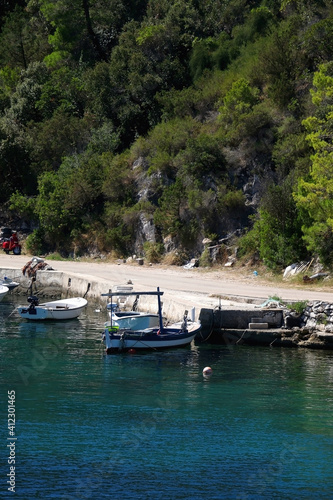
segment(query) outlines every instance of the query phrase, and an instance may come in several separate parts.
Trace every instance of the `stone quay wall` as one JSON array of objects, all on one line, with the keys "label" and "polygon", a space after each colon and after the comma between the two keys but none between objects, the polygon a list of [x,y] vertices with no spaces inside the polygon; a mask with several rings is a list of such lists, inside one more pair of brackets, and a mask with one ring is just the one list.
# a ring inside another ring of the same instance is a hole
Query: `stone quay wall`
[{"label": "stone quay wall", "polygon": [[[302,313],[298,314],[286,307],[271,310],[259,309],[255,312],[251,310],[213,311],[209,309],[201,309],[200,316],[202,330],[200,335],[203,342],[210,342],[230,345],[235,344],[259,345],[281,347],[306,347],[316,349],[333,349],[333,304],[320,301],[314,301],[306,304]],[[253,323],[255,314],[257,325]]]},{"label": "stone quay wall", "polygon": [[[198,319],[202,322],[202,330],[199,340],[223,343],[262,345],[268,345],[292,347],[303,347],[327,349],[333,349],[333,304],[321,301],[315,301],[307,303],[301,315],[287,308],[246,310],[237,307],[219,310],[201,308]],[[109,298],[101,296],[111,290],[109,281],[102,278],[92,280],[84,275],[61,272],[52,270],[39,270],[36,274],[36,279],[20,274],[14,269],[3,269],[2,274],[20,283],[12,293],[28,296],[36,294],[40,297],[58,298],[65,297],[84,296],[90,302],[105,308]],[[165,297],[163,308],[163,315],[171,321],[178,321],[184,312],[184,305],[175,298],[175,300]],[[144,310],[155,312],[156,304],[148,297],[146,302],[141,304]],[[252,322],[252,330],[248,325],[253,321],[258,322],[258,328]],[[266,323],[268,327],[264,329],[262,323]]]}]

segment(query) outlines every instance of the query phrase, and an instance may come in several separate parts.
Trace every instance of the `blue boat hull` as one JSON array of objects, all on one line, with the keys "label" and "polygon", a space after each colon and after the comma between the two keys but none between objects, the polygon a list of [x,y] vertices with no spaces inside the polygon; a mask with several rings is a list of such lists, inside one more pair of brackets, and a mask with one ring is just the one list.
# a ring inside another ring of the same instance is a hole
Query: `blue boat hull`
[{"label": "blue boat hull", "polygon": [[184,332],[178,328],[172,328],[172,326],[164,328],[162,334],[158,328],[137,331],[123,330],[118,330],[113,327],[106,327],[104,332],[106,351],[108,353],[127,351],[131,349],[140,350],[145,350],[150,349],[157,350],[171,348],[183,347],[190,344],[200,330],[201,326],[197,323],[192,323]]}]

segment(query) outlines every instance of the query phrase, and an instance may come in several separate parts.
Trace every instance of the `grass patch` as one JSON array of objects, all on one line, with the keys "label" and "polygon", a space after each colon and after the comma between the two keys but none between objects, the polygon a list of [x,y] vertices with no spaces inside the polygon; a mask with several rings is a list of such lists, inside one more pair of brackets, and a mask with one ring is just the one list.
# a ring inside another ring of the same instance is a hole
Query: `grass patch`
[{"label": "grass patch", "polygon": [[291,310],[296,312],[299,315],[301,315],[304,311],[306,308],[308,304],[308,301],[298,301],[298,302],[287,304],[287,308]]},{"label": "grass patch", "polygon": [[62,256],[57,252],[47,255],[47,259],[49,260],[58,261],[69,261],[74,260],[73,258],[69,258],[69,257],[66,258]]}]

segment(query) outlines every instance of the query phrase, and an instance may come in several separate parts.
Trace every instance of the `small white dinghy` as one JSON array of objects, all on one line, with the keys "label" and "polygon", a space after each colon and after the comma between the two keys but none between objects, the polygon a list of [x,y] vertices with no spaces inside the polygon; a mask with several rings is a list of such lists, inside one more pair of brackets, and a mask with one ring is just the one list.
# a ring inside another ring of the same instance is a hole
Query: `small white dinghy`
[{"label": "small white dinghy", "polygon": [[4,276],[6,277],[0,278],[0,285],[6,286],[10,291],[19,286],[19,283],[15,281],[14,282],[11,278]]},{"label": "small white dinghy", "polygon": [[0,286],[0,301],[2,301],[2,300],[9,292],[9,288],[7,286],[1,285]]},{"label": "small white dinghy", "polygon": [[65,320],[74,319],[79,316],[87,304],[87,300],[80,297],[63,299],[39,304],[37,296],[32,296],[28,298],[29,306],[19,306],[17,309],[21,317],[30,320]]}]

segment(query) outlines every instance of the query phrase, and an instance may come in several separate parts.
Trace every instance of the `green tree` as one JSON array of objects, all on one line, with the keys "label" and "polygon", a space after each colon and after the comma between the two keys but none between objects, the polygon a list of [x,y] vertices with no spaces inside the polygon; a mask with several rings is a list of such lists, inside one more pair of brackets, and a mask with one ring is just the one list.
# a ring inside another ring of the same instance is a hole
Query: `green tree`
[{"label": "green tree", "polygon": [[315,73],[313,81],[314,88],[311,92],[313,103],[316,109],[316,114],[304,120],[303,123],[308,132],[307,138],[314,152],[311,158],[312,163],[308,178],[301,178],[298,184],[298,192],[294,195],[299,208],[307,212],[313,221],[311,225],[303,227],[304,237],[309,250],[319,253],[325,263],[332,265],[333,259],[333,153],[332,149],[333,137],[333,62],[321,65],[319,71]]},{"label": "green tree", "polygon": [[[99,122],[106,120],[112,123],[112,119],[115,115],[113,106],[115,98],[113,93],[121,92],[120,87],[113,87],[114,81],[113,77],[111,76],[110,65],[105,62],[99,62],[91,68],[87,68],[84,72],[83,76],[84,88],[87,97],[86,106],[86,111],[94,115]],[[119,132],[122,127],[118,122]]]},{"label": "green tree", "polygon": [[119,255],[123,256],[132,253],[138,225],[138,215],[135,206],[135,195],[136,191],[135,186],[134,172],[130,167],[130,156],[128,150],[121,154],[114,156],[109,153],[103,155],[104,169],[105,175],[102,190],[106,201],[105,203],[103,219],[103,226],[105,229],[105,244],[109,251],[114,251]]},{"label": "green tree", "polygon": [[72,116],[60,109],[50,119],[43,122],[35,123],[30,123],[27,127],[27,141],[31,148],[31,156],[33,167],[38,173],[50,170],[57,170],[61,164],[64,157],[82,153],[85,149],[90,140],[92,124],[89,115],[81,119],[75,116]]},{"label": "green tree", "polygon": [[312,17],[320,15],[323,11],[327,10],[329,11],[331,7],[331,3],[330,0],[281,0],[281,12],[289,8],[292,12],[294,10],[297,14],[307,21]]},{"label": "green tree", "polygon": [[[174,159],[185,150],[188,142],[192,137],[196,137],[200,130],[200,126],[194,119],[188,118],[186,119],[179,119],[171,120],[167,122],[163,122],[156,126],[149,134],[145,140],[140,143],[142,151],[138,150],[137,154],[145,154],[149,165],[148,174],[151,175],[157,172],[160,176],[166,176],[170,179],[174,180],[177,174],[177,166]],[[181,160],[179,160],[178,165],[181,164]]]},{"label": "green tree", "polygon": [[14,136],[6,133],[8,132],[0,128],[0,182],[2,187],[0,197],[1,204],[7,202],[13,192],[17,190],[28,195],[34,194],[37,186],[37,178],[34,174],[31,168],[31,159],[23,135]]},{"label": "green tree", "polygon": [[33,60],[34,54],[34,35],[29,24],[29,16],[23,8],[16,6],[14,10],[6,16],[4,25],[1,31],[0,36],[1,50],[0,57],[0,61],[2,65],[6,64],[12,67],[17,67],[27,69],[29,63]]},{"label": "green tree", "polygon": [[183,224],[182,217],[182,212],[186,198],[185,195],[185,189],[180,179],[177,179],[172,185],[165,189],[163,194],[159,202],[159,209],[155,211],[154,220],[155,224],[161,227],[164,235],[170,235],[173,237],[177,237],[180,233]]},{"label": "green tree", "polygon": [[146,135],[148,131],[160,121],[160,107],[156,96],[162,91],[172,87],[181,88],[190,81],[186,64],[187,60],[180,57],[181,47],[179,28],[175,26],[146,26],[142,27],[139,23],[133,21],[127,24],[123,31],[119,40],[119,45],[112,51],[110,67],[110,82],[107,103],[103,107],[109,112],[108,117],[118,127],[122,130],[122,138],[124,147],[128,147],[139,135]]},{"label": "green tree", "polygon": [[53,50],[52,56],[47,61],[53,63],[63,59],[69,55],[77,61],[81,60],[92,64],[97,61],[108,61],[112,48],[117,44],[119,35],[123,28],[124,24],[134,17],[140,20],[146,4],[146,0],[136,0],[131,2],[116,0],[40,0],[40,10],[44,17],[51,26],[52,30],[49,36],[49,42]]},{"label": "green tree", "polygon": [[255,8],[251,9],[244,20],[244,24],[239,24],[235,26],[232,33],[234,46],[239,49],[243,46],[253,41],[263,35],[269,32],[270,27],[273,22],[273,15],[270,9],[264,6],[262,6]]},{"label": "green tree", "polygon": [[298,44],[297,35],[300,21],[296,18],[282,23],[267,37],[262,39],[260,46],[259,60],[257,70],[262,79],[262,84],[268,86],[268,94],[274,103],[282,109],[288,106],[293,98],[295,98],[295,82],[298,72],[299,65],[298,61],[299,59],[297,50]]},{"label": "green tree", "polygon": [[59,248],[64,242],[68,242],[68,237],[71,220],[71,215],[64,204],[67,193],[67,184],[64,180],[62,175],[57,172],[45,172],[39,176],[38,187],[39,193],[36,202],[36,213],[38,216],[40,226],[45,232],[45,238],[48,244]]},{"label": "green tree", "polygon": [[[45,18],[50,23],[53,32],[49,36],[49,42],[55,53],[66,55],[66,53],[71,54],[74,58],[78,58],[83,50],[88,60],[89,58],[89,50],[95,52],[97,58],[104,59],[106,56],[102,48],[98,37],[93,28],[88,0],[79,1],[75,0],[70,2],[63,0],[56,1],[52,0],[40,0],[40,10]],[[86,47],[85,42],[89,42]]]},{"label": "green tree", "polygon": [[209,175],[218,179],[221,180],[226,171],[226,161],[222,151],[220,142],[215,136],[202,133],[193,138],[189,136],[185,149],[178,154],[175,159],[175,165],[178,166],[179,175],[185,180],[189,176],[193,178],[201,185],[205,183],[205,179]]},{"label": "green tree", "polygon": [[186,188],[180,178],[176,178],[175,182],[165,189],[159,201],[159,205],[154,214],[154,222],[157,227],[161,229],[163,237],[170,236],[175,239],[177,243],[185,248],[191,248],[191,245],[195,242],[200,230],[198,221],[194,216],[189,206]]},{"label": "green tree", "polygon": [[39,100],[35,104],[35,108],[39,111],[43,120],[50,119],[55,112],[61,112],[78,117],[83,117],[86,105],[86,95],[84,81],[84,75],[80,68],[70,68],[63,66],[48,73],[48,77],[41,89]]},{"label": "green tree", "polygon": [[121,154],[114,156],[110,153],[106,153],[103,155],[105,166],[105,179],[103,185],[103,193],[108,201],[113,203],[115,202],[120,205],[127,206],[134,204],[133,201],[133,197],[135,190],[133,172],[130,167],[128,150]]},{"label": "green tree", "polygon": [[311,24],[305,33],[302,42],[303,47],[302,56],[306,59],[305,64],[312,70],[318,70],[319,65],[330,61],[333,53],[333,18],[331,17]]},{"label": "green tree", "polygon": [[250,83],[246,78],[241,78],[234,82],[230,90],[228,91],[223,99],[223,104],[220,108],[219,122],[220,122],[225,133],[230,137],[232,137],[235,131],[245,118],[251,115],[253,108],[259,101],[259,91],[257,88],[251,87]]},{"label": "green tree", "polygon": [[35,213],[38,217],[39,227],[44,235],[46,243],[52,248],[71,248],[73,239],[79,232],[83,232],[93,221],[101,216],[104,199],[102,188],[104,180],[104,167],[102,159],[95,155],[83,154],[65,158],[57,172],[45,172],[39,176],[38,185],[38,193],[35,204]]},{"label": "green tree", "polygon": [[27,69],[21,72],[20,78],[17,82],[15,87],[10,96],[10,105],[5,110],[4,114],[7,120],[11,121],[17,126],[24,126],[31,121],[40,121],[42,117],[41,113],[38,110],[37,104],[41,96],[43,87],[48,78],[47,70],[44,64],[36,62],[30,64]]},{"label": "green tree", "polygon": [[202,40],[195,40],[193,46],[192,54],[189,62],[189,66],[191,74],[193,81],[197,80],[203,73],[205,69],[213,69],[213,54],[217,49],[217,44],[212,38],[206,38]]},{"label": "green tree", "polygon": [[287,179],[284,183],[278,186],[271,186],[262,201],[259,211],[259,221],[255,222],[256,227],[255,231],[259,230],[259,235],[258,248],[261,258],[265,264],[274,269],[279,269],[297,261],[304,259],[307,254],[303,239],[301,214],[297,209],[296,204],[292,196],[292,186]]}]

